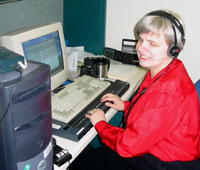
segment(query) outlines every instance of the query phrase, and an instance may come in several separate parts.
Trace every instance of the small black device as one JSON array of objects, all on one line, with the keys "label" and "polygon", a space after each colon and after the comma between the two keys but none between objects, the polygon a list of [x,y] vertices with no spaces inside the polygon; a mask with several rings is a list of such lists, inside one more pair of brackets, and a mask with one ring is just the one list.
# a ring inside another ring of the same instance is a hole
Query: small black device
[{"label": "small black device", "polygon": [[149,16],[160,16],[167,19],[171,22],[173,31],[174,33],[174,43],[173,45],[169,47],[168,51],[168,55],[173,58],[176,57],[178,57],[179,54],[181,50],[182,49],[178,46],[177,41],[177,37],[175,27],[178,29],[181,34],[181,39],[184,46],[185,42],[185,34],[184,29],[182,25],[178,19],[174,16],[169,13],[166,12],[161,10],[157,10],[152,12],[151,12],[146,15]]},{"label": "small black device", "polygon": [[112,48],[106,47],[104,49],[103,55],[109,58],[123,63],[124,64],[139,65],[139,61],[138,56],[136,50],[136,46],[137,40],[129,39],[122,39],[122,51],[118,51],[118,50]]},{"label": "small black device", "polygon": [[53,138],[53,163],[57,165],[59,167],[68,161],[70,161],[72,157],[72,156],[68,151],[67,149],[64,149],[56,144],[56,140],[57,139]]},{"label": "small black device", "polygon": [[84,59],[84,65],[81,66],[80,76],[84,75],[88,75],[93,77],[97,77],[97,69],[95,65],[95,58],[91,57],[87,57],[85,58]]},{"label": "small black device", "polygon": [[121,51],[119,51],[115,49],[107,47],[105,47],[103,53],[103,55],[107,57],[108,58],[118,61],[121,61]]},{"label": "small black device", "polygon": [[103,55],[111,59],[116,60],[115,54],[117,50],[116,50],[112,48],[105,47],[103,53]]},{"label": "small black device", "polygon": [[139,61],[138,56],[136,50],[136,48],[137,40],[129,39],[123,39],[122,41],[122,45],[121,60],[122,63],[125,64],[139,65]]}]

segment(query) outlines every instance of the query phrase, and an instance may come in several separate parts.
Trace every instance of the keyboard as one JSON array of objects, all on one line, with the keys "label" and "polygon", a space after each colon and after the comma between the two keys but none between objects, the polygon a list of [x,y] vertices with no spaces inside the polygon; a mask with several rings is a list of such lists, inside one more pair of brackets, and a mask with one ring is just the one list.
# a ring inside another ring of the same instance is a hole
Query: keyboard
[{"label": "keyboard", "polygon": [[79,77],[76,81],[68,85],[58,93],[52,96],[52,118],[67,123],[73,118],[98,96],[100,94],[112,83],[105,81],[103,81],[99,79],[84,75],[84,76]]},{"label": "keyboard", "polygon": [[[79,112],[71,114],[70,114],[69,118],[71,119],[65,118],[69,116],[66,116],[60,113],[58,113],[59,108],[55,108],[57,107],[54,103],[54,99],[52,100],[52,104],[53,130],[53,134],[75,141],[79,141],[90,129],[92,126],[89,119],[86,118],[85,115],[88,111],[95,108],[99,108],[101,109],[106,113],[110,108],[104,105],[104,103],[101,103],[101,98],[104,94],[108,93],[112,93],[121,96],[127,91],[129,87],[129,83],[120,80],[116,80],[113,82],[109,82],[97,79],[92,77],[87,76],[83,76],[71,84],[67,85],[67,90],[69,85],[74,86],[83,86],[85,87],[87,83],[93,82],[87,86],[86,90],[90,89],[95,90],[92,88],[96,87],[95,94],[92,98],[91,100],[89,96],[89,100],[90,102],[82,100],[76,105],[74,106],[80,108],[78,109],[73,109]],[[65,113],[64,106],[62,107],[63,111],[62,112]],[[83,83],[85,79],[87,80],[86,84],[84,83]],[[95,81],[98,81],[97,85],[96,85]],[[98,92],[98,96],[96,90],[99,89]],[[74,100],[72,96],[70,100]],[[91,88],[90,86],[95,86]],[[70,102],[72,101],[68,101],[68,103]]]}]

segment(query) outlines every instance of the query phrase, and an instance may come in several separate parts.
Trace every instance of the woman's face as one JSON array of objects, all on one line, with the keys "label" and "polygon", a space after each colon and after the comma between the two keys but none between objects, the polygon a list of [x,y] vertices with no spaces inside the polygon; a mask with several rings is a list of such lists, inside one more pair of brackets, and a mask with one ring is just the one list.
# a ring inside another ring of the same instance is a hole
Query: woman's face
[{"label": "woman's face", "polygon": [[159,34],[145,33],[140,34],[139,37],[139,39],[136,48],[138,54],[139,62],[141,66],[147,68],[151,71],[151,75],[152,77],[154,76],[161,70],[166,66],[172,61],[172,58],[168,56],[167,52],[168,50],[168,44],[167,44],[163,33],[161,31]]}]

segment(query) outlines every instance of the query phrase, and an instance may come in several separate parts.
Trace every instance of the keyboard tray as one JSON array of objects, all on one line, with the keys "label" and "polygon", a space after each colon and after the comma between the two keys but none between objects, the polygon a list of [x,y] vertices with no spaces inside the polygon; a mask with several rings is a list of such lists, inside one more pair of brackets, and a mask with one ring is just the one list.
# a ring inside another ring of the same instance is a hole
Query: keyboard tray
[{"label": "keyboard tray", "polygon": [[114,82],[107,88],[94,100],[79,113],[68,123],[66,123],[53,119],[53,134],[61,137],[69,139],[74,141],[78,141],[89,131],[92,126],[89,119],[85,118],[85,113],[86,113],[90,110],[94,109],[95,108],[99,108],[103,110],[106,113],[110,108],[106,106],[102,103],[100,101],[101,97],[107,93],[110,93],[115,94],[121,97],[129,88],[129,83],[119,80],[117,80]]}]

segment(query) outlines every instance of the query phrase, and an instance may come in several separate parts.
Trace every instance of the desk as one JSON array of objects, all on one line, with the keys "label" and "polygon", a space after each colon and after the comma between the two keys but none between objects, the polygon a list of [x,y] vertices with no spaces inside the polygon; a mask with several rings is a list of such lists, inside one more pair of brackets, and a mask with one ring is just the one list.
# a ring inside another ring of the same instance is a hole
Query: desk
[{"label": "desk", "polygon": [[[57,140],[57,144],[63,148],[68,150],[72,155],[72,159],[69,161],[72,162],[83,150],[93,139],[97,134],[97,133],[93,126],[87,134],[83,137],[77,142],[72,141],[58,136],[53,135],[55,136],[53,137]],[[138,82],[142,80],[142,79],[146,73],[146,70],[142,68],[137,69],[133,73],[129,73],[132,74],[128,81],[130,83],[130,87],[126,93],[121,97],[124,100],[128,100],[133,93],[136,89],[136,86],[140,86]],[[106,114],[105,113],[106,117],[107,121],[108,121],[114,116],[117,111],[111,108],[111,110],[110,108]],[[69,165],[70,164],[66,163],[60,167],[54,165],[54,170],[66,170],[66,169]],[[108,77],[109,79],[109,75],[108,73]]]}]

